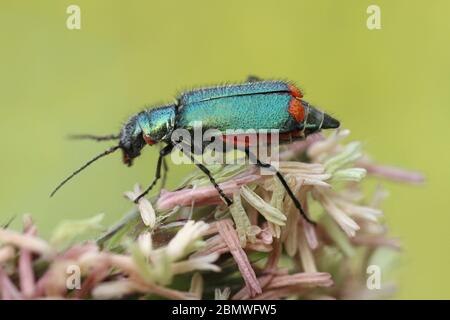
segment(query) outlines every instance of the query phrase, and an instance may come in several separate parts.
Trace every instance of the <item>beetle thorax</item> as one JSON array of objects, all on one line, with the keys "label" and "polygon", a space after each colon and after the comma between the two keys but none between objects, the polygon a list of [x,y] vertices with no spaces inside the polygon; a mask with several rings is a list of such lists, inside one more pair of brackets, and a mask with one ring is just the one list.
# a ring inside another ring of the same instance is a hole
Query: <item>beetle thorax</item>
[{"label": "beetle thorax", "polygon": [[163,141],[170,141],[170,136],[175,126],[175,105],[170,105],[168,106],[161,107],[143,112],[138,116],[138,123],[142,131],[144,140],[149,144],[152,144]]}]

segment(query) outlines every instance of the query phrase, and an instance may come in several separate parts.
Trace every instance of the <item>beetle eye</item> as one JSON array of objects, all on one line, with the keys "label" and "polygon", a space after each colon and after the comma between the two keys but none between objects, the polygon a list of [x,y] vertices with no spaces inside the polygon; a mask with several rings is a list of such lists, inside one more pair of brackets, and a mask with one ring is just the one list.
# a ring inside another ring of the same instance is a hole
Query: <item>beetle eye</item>
[{"label": "beetle eye", "polygon": [[152,140],[149,136],[145,135],[143,135],[143,138],[148,145],[153,145],[157,143],[156,141]]}]

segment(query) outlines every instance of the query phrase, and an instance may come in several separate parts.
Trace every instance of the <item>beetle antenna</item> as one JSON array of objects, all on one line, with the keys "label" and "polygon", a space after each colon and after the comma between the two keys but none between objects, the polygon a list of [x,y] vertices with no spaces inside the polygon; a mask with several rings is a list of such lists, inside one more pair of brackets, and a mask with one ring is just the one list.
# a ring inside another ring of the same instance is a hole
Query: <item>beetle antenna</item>
[{"label": "beetle antenna", "polygon": [[88,140],[103,141],[116,140],[120,138],[120,136],[118,135],[113,135],[99,136],[87,134],[76,134],[74,135],[69,135],[69,139],[78,140]]},{"label": "beetle antenna", "polygon": [[118,145],[113,147],[112,147],[90,160],[85,164],[81,167],[75,171],[69,176],[60,183],[53,191],[50,195],[50,197],[54,197],[52,196],[65,184],[75,176],[83,170],[99,159],[108,155],[114,152],[121,147]]}]

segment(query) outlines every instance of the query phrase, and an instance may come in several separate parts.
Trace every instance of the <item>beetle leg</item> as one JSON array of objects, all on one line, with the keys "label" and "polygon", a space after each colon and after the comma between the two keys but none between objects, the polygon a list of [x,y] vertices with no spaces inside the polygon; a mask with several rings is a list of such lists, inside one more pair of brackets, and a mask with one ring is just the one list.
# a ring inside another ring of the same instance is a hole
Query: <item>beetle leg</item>
[{"label": "beetle leg", "polygon": [[275,172],[277,177],[287,192],[289,196],[292,200],[294,204],[299,211],[303,218],[308,222],[313,225],[317,224],[309,218],[304,211],[302,206],[300,202],[294,194],[281,173],[274,167],[270,164],[261,162],[255,155],[251,154],[250,153],[248,149],[245,149],[245,153],[250,160],[250,155],[252,155],[256,160],[256,165],[263,168],[267,168]]},{"label": "beetle leg", "polygon": [[169,154],[173,149],[174,145],[170,144],[161,149],[160,152],[157,164],[155,176],[152,182],[149,187],[134,200],[135,203],[138,203],[139,200],[150,192],[157,182],[161,177],[161,171],[162,165],[164,161],[164,157]]},{"label": "beetle leg", "polygon": [[167,162],[165,157],[164,156],[162,166],[163,172],[161,185],[161,189],[163,189],[165,187],[167,178],[167,174],[169,170]]},{"label": "beetle leg", "polygon": [[226,196],[224,192],[217,183],[211,174],[208,168],[206,167],[202,164],[197,162],[197,163],[194,164],[208,176],[210,181],[214,186],[219,194],[221,198],[227,205],[227,206],[231,206],[233,203],[233,202],[230,198]]},{"label": "beetle leg", "polygon": [[192,152],[187,151],[186,144],[182,142],[180,142],[176,144],[178,145],[182,145],[185,147],[180,149],[185,155],[189,157],[194,164],[204,173],[207,175],[210,181],[213,185],[219,194],[221,198],[227,205],[228,206],[232,206],[233,202],[230,198],[226,196],[224,192],[217,183],[208,168],[201,163],[196,160]]}]

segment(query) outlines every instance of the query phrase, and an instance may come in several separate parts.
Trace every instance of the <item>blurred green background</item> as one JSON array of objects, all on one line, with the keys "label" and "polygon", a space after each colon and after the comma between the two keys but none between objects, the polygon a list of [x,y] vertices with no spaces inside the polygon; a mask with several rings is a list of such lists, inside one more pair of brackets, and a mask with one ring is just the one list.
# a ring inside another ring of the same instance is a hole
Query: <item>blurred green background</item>
[{"label": "blurred green background", "polygon": [[[23,213],[32,213],[45,237],[60,220],[87,217],[104,211],[108,223],[115,221],[131,207],[121,194],[136,182],[147,184],[153,177],[157,152],[149,147],[131,169],[122,165],[119,153],[103,160],[92,167],[50,201],[48,196],[53,187],[72,170],[109,145],[86,141],[72,142],[64,138],[69,133],[109,134],[118,132],[122,122],[145,106],[171,101],[178,91],[195,86],[245,80],[248,74],[293,80],[305,90],[307,100],[321,107],[341,120],[344,127],[352,130],[352,138],[362,140],[367,151],[379,162],[422,171],[428,178],[423,187],[386,184],[392,195],[383,207],[393,235],[401,238],[405,248],[400,270],[398,298],[450,298],[450,234],[449,193],[450,47],[450,1],[365,0],[275,1],[120,1],[94,0],[22,1],[2,0],[0,4],[0,139],[1,143],[0,172],[0,223]],[[381,30],[368,30],[366,9],[371,3],[381,6]],[[68,30],[66,9],[72,3],[81,7],[81,30]],[[191,167],[171,165],[169,187],[174,186]],[[18,217],[12,226],[20,228]]]}]

